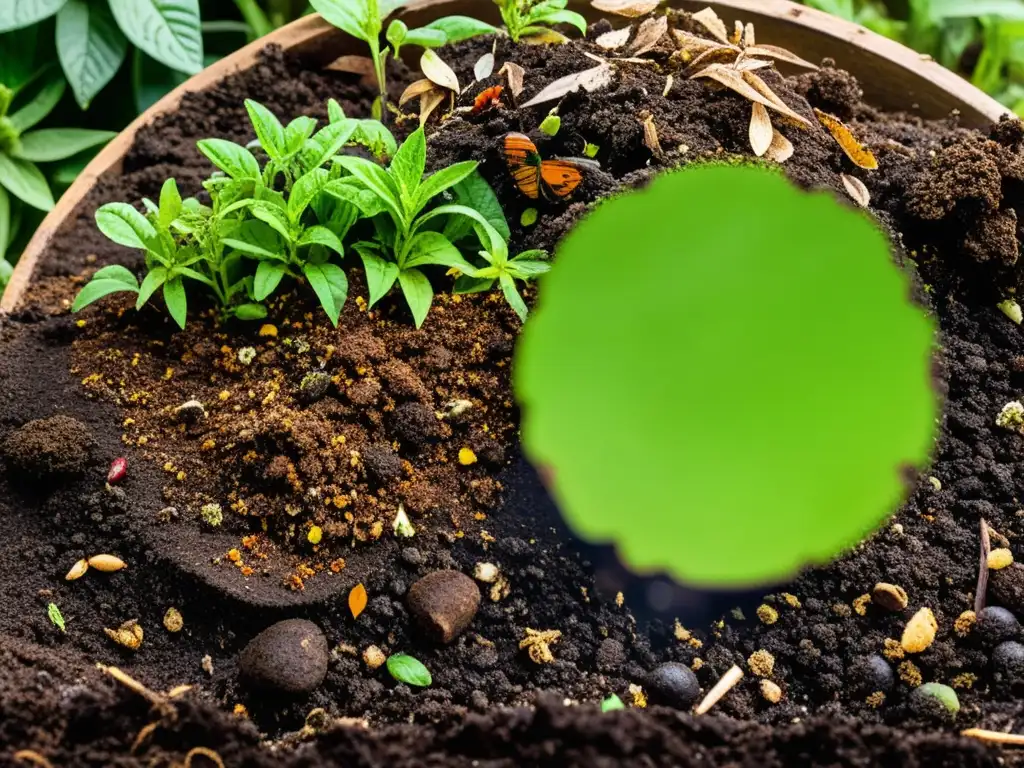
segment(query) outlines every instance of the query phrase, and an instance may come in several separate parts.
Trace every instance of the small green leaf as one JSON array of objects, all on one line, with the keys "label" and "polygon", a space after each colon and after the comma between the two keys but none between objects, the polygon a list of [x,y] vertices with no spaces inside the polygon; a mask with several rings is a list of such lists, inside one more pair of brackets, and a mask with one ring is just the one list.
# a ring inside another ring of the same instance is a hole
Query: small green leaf
[{"label": "small green leaf", "polygon": [[38,123],[50,114],[57,105],[65,92],[66,86],[64,79],[55,69],[32,100],[16,112],[9,116],[12,125],[18,133],[23,133]]},{"label": "small green leaf", "polygon": [[493,287],[497,274],[497,270],[490,268],[479,270],[477,276],[473,277],[462,275],[456,279],[453,292],[457,294],[466,294],[479,293],[488,291]]},{"label": "small green leaf", "polygon": [[540,23],[554,26],[563,23],[571,25],[578,29],[582,34],[586,34],[587,28],[587,23],[585,17],[575,11],[562,10],[545,13],[538,15],[530,14],[529,23],[533,24]]},{"label": "small green leaf", "polygon": [[292,242],[293,236],[286,212],[275,206],[267,203],[255,203],[249,207],[253,216],[269,225],[287,242]]},{"label": "small green leaf", "polygon": [[425,29],[431,29],[440,31],[444,33],[448,44],[459,42],[479,36],[498,32],[497,28],[489,24],[467,16],[447,16],[426,25]]},{"label": "small green leaf", "polygon": [[16,197],[35,208],[45,211],[51,210],[54,205],[53,197],[45,178],[39,169],[31,162],[0,153],[0,184]]},{"label": "small green leaf", "polygon": [[588,141],[585,145],[583,154],[587,158],[592,159],[596,157],[600,150],[599,146]]},{"label": "small green leaf", "polygon": [[444,191],[463,181],[477,170],[479,164],[475,161],[464,161],[442,169],[432,174],[423,181],[417,193],[416,210],[420,210],[432,199]]},{"label": "small green leaf", "polygon": [[285,145],[285,153],[287,157],[291,157],[302,149],[305,144],[313,134],[316,129],[316,120],[307,116],[300,116],[291,121],[284,129]]},{"label": "small green leaf", "polygon": [[117,135],[113,132],[107,131],[69,128],[65,129],[42,129],[21,135],[19,148],[16,156],[32,162],[50,162],[66,159],[79,152],[100,144],[104,144]]},{"label": "small green leaf", "polygon": [[155,292],[165,283],[168,272],[165,267],[155,267],[149,271],[144,279],[137,298],[136,305],[137,310],[142,308],[149,300]]},{"label": "small green leaf", "polygon": [[[338,201],[349,204],[356,208],[363,217],[370,218],[389,210],[388,200],[379,196],[371,189],[366,188],[351,176],[329,182],[323,191],[328,195],[335,197]],[[397,201],[392,201],[397,205]]]},{"label": "small green leaf", "polygon": [[255,132],[262,148],[272,159],[280,161],[284,158],[286,145],[284,129],[277,117],[261,104],[250,99],[245,99],[245,105]]},{"label": "small green leaf", "polygon": [[407,25],[399,19],[394,19],[389,25],[387,29],[386,36],[387,41],[391,44],[394,55],[397,59],[401,46],[405,42],[409,29]]},{"label": "small green leaf", "polygon": [[297,244],[301,246],[321,245],[341,255],[345,254],[342,242],[335,233],[326,227],[317,225],[307,228],[301,236]]},{"label": "small green leaf", "polygon": [[426,143],[424,130],[421,126],[408,137],[395,154],[389,167],[389,173],[403,193],[403,201],[408,197],[410,204],[420,184],[425,170],[426,160]]},{"label": "small green leaf", "polygon": [[156,238],[156,232],[151,223],[133,207],[125,203],[109,203],[102,206],[97,210],[95,215],[97,226],[103,234],[116,243],[127,247],[146,250]]},{"label": "small green leaf", "polygon": [[439,30],[426,27],[409,30],[404,40],[404,44],[410,46],[418,46],[424,48],[436,48],[447,44],[448,40],[446,34]]},{"label": "small green leaf", "polygon": [[368,41],[373,31],[368,32],[367,27],[370,22],[365,0],[314,0],[310,0],[310,5],[329,23],[357,39]]},{"label": "small green leaf", "polygon": [[425,320],[431,306],[434,293],[428,278],[419,269],[406,269],[399,272],[398,279],[408,305],[413,315],[416,327],[420,328]]},{"label": "small green leaf", "polygon": [[163,284],[163,296],[169,313],[180,328],[184,329],[186,323],[187,311],[187,298],[183,282],[181,277],[176,277]]},{"label": "small green leaf", "polygon": [[400,221],[405,219],[405,210],[400,198],[400,194],[395,182],[389,173],[379,166],[372,162],[358,157],[346,156],[339,159],[339,164],[356,178],[377,196],[395,218]]},{"label": "small green leaf", "polygon": [[263,319],[267,317],[267,310],[263,305],[252,303],[247,303],[234,308],[233,312],[235,317],[244,321],[253,321]]},{"label": "small green leaf", "polygon": [[[476,170],[451,188],[457,204],[478,211],[506,241],[510,238],[510,230],[502,207],[491,186],[478,170]],[[460,216],[452,216],[446,224],[444,233],[452,242],[456,242],[472,232],[472,223],[468,218]]]},{"label": "small green leaf", "polygon": [[3,0],[0,4],[0,32],[24,28],[46,19],[59,11],[66,0]]},{"label": "small green leaf", "polygon": [[64,618],[59,608],[56,604],[51,602],[48,606],[48,616],[52,623],[59,628],[62,633],[66,633],[66,627]]},{"label": "small green leaf", "polygon": [[415,235],[409,243],[409,251],[404,264],[405,269],[430,265],[439,265],[458,269],[465,274],[473,274],[475,270],[462,256],[459,250],[442,233],[431,231],[424,231]]},{"label": "small green leaf", "polygon": [[625,709],[625,705],[617,695],[613,693],[601,702],[601,711],[606,712]]},{"label": "small green leaf", "polygon": [[182,209],[182,200],[175,179],[169,177],[162,185],[159,202],[159,225],[165,229],[169,228],[170,224],[178,217]]},{"label": "small green leaf", "polygon": [[354,247],[359,254],[364,265],[370,298],[369,306],[372,307],[392,289],[400,271],[396,263],[381,258],[367,243],[356,243]]},{"label": "small green leaf", "polygon": [[240,227],[234,233],[235,237],[227,237],[223,239],[223,244],[242,253],[259,258],[283,260],[287,259],[276,231],[262,221],[249,220],[242,223]]},{"label": "small green leaf", "polygon": [[315,168],[296,180],[290,190],[287,206],[287,215],[293,224],[297,224],[309,206],[315,196],[320,193],[330,180],[328,170],[321,168]]},{"label": "small green leaf", "polygon": [[419,687],[425,687],[432,684],[432,678],[428,669],[418,660],[410,655],[400,653],[391,655],[387,661],[387,669],[394,679],[400,682]]},{"label": "small green leaf", "polygon": [[286,265],[280,262],[268,261],[260,261],[255,275],[254,286],[254,298],[258,301],[263,301],[274,293],[287,271]]},{"label": "small green leaf", "polygon": [[106,3],[90,2],[86,0],[68,0],[57,15],[56,28],[56,47],[62,69],[80,107],[86,110],[92,100],[114,77],[127,55],[128,41],[118,27]]},{"label": "small green leaf", "polygon": [[530,227],[537,223],[539,215],[538,209],[530,207],[524,210],[521,215],[520,220],[520,224],[524,227]]},{"label": "small green leaf", "polygon": [[548,114],[539,126],[540,131],[548,136],[553,137],[557,135],[561,127],[561,117],[553,114]]},{"label": "small green leaf", "polygon": [[308,170],[322,166],[338,153],[352,138],[358,129],[358,121],[344,119],[329,124],[312,136],[302,154],[303,167]]},{"label": "small green leaf", "polygon": [[332,323],[336,328],[344,303],[347,298],[348,284],[344,271],[336,265],[328,263],[320,264],[313,264],[307,263],[303,268],[304,273],[324,309]]},{"label": "small green leaf", "polygon": [[137,47],[153,58],[172,69],[189,74],[195,74],[203,68],[203,46],[199,5],[198,0],[110,0],[110,6],[118,25],[128,39]]},{"label": "small green leaf", "polygon": [[397,151],[397,143],[391,131],[378,120],[363,119],[358,121],[356,133],[352,136],[352,141],[367,147],[379,162],[393,156]]},{"label": "small green leaf", "polygon": [[127,285],[131,289],[136,290],[140,287],[138,281],[135,275],[125,267],[120,265],[109,265],[98,270],[93,274],[92,279],[106,279],[117,280]]},{"label": "small green leaf", "polygon": [[511,276],[506,273],[502,273],[499,278],[500,285],[503,293],[508,303],[516,313],[521,321],[525,323],[528,315],[528,309],[524,301],[518,291]]},{"label": "small green leaf", "polygon": [[114,279],[94,279],[83,287],[74,300],[70,311],[75,313],[98,300],[108,295],[119,292],[138,292],[138,287],[134,288],[123,281]]},{"label": "small green leaf", "polygon": [[218,168],[222,170],[230,177],[237,180],[260,180],[260,170],[259,163],[249,150],[233,142],[215,138],[202,140],[197,143],[197,148],[204,155]]}]

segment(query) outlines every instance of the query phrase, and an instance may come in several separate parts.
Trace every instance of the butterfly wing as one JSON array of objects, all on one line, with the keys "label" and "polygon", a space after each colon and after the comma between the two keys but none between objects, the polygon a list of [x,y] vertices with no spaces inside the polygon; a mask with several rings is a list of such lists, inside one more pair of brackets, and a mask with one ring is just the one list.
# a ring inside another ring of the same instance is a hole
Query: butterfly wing
[{"label": "butterfly wing", "polygon": [[531,199],[538,199],[540,190],[540,158],[535,145],[526,135],[518,133],[510,133],[505,138],[504,153],[507,164],[518,188],[525,196]]},{"label": "butterfly wing", "polygon": [[545,189],[560,199],[568,198],[579,186],[583,180],[583,174],[581,168],[575,163],[564,160],[548,160],[541,163],[540,176]]},{"label": "butterfly wing", "polygon": [[512,175],[518,188],[522,194],[531,199],[538,199],[540,192],[541,171],[540,167],[532,165],[524,165],[513,170]]}]

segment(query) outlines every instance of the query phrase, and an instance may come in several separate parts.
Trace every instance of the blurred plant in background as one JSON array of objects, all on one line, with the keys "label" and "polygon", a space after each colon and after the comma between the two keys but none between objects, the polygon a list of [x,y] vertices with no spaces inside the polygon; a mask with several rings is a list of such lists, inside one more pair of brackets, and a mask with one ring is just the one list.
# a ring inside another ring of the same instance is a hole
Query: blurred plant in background
[{"label": "blurred plant in background", "polygon": [[[52,203],[74,179],[106,139],[195,72],[244,45],[311,11],[308,0],[0,0],[0,92],[10,94],[0,124],[0,291],[6,283],[12,265]],[[929,55],[952,70],[957,71],[1019,113],[1024,115],[1024,0],[800,0],[809,5],[863,25]],[[29,122],[34,132],[57,131],[32,138]],[[46,139],[47,152],[37,151]]]}]

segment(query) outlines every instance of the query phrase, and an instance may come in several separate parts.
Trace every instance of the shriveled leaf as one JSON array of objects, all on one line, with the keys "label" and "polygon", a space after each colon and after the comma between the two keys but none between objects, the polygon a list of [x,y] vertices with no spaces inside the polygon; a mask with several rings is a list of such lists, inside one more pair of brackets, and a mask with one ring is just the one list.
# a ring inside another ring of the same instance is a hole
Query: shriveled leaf
[{"label": "shriveled leaf", "polygon": [[793,145],[788,138],[776,129],[773,133],[772,141],[766,153],[767,159],[780,164],[785,162],[793,156],[795,150]]},{"label": "shriveled leaf", "polygon": [[426,49],[421,57],[420,64],[423,74],[434,83],[457,94],[461,92],[457,76],[448,64],[432,49]]},{"label": "shriveled leaf", "polygon": [[684,52],[692,56],[709,49],[721,47],[720,43],[693,34],[688,32],[672,28],[671,33],[675,39],[677,46]]},{"label": "shriveled leaf", "polygon": [[352,617],[357,620],[359,616],[367,606],[368,598],[365,586],[360,582],[349,592],[348,603]]},{"label": "shriveled leaf", "polygon": [[712,8],[708,7],[699,12],[692,15],[692,18],[703,26],[716,39],[724,44],[730,43],[728,31],[726,24],[717,14]]},{"label": "shriveled leaf", "polygon": [[826,127],[851,161],[859,167],[868,170],[874,170],[878,168],[878,162],[873,153],[859,142],[848,127],[836,117],[815,108],[814,112],[821,124]]},{"label": "shriveled leaf", "polygon": [[695,56],[688,66],[686,71],[691,72],[695,72],[703,69],[712,64],[732,64],[738,59],[742,52],[738,47],[732,46],[715,46],[710,48],[706,48]]},{"label": "shriveled leaf", "polygon": [[741,72],[746,71],[753,71],[766,68],[773,66],[773,62],[759,59],[748,59],[746,58],[737,62],[735,66],[736,70]]},{"label": "shriveled leaf", "polygon": [[645,20],[642,24],[630,48],[630,53],[635,56],[639,56],[653,49],[666,34],[668,30],[668,19],[665,15]]},{"label": "shriveled leaf", "polygon": [[493,73],[495,66],[495,57],[493,53],[487,52],[479,59],[474,66],[474,78],[479,81],[489,78]]},{"label": "shriveled leaf", "polygon": [[751,86],[763,97],[767,100],[766,106],[773,108],[781,114],[802,125],[809,127],[811,122],[791,109],[782,100],[764,81],[759,75],[752,71],[745,70],[740,73],[743,80]]},{"label": "shriveled leaf", "polygon": [[499,71],[499,75],[504,75],[511,93],[516,98],[523,93],[526,70],[517,64],[507,61]]},{"label": "shriveled leaf", "polygon": [[438,89],[438,86],[430,79],[424,78],[414,82],[408,86],[399,99],[399,107],[403,106],[411,100]]},{"label": "shriveled leaf", "polygon": [[445,92],[438,89],[433,90],[420,96],[420,106],[419,121],[421,126],[424,126],[432,113],[443,103],[446,97]]},{"label": "shriveled leaf", "polygon": [[648,112],[641,120],[643,131],[643,143],[650,151],[656,155],[662,154],[662,150],[657,129],[652,115]]},{"label": "shriveled leaf", "polygon": [[858,178],[845,174],[841,174],[841,179],[850,197],[860,206],[865,208],[869,207],[871,198],[870,193],[865,184]]},{"label": "shriveled leaf", "polygon": [[374,87],[378,84],[372,59],[368,57],[355,55],[345,55],[336,59],[324,68],[329,70],[358,75],[362,78],[362,83]]},{"label": "shriveled leaf", "polygon": [[560,78],[551,83],[543,89],[535,96],[522,106],[525,108],[557,100],[581,88],[588,92],[592,92],[606,86],[611,82],[612,74],[611,68],[606,62],[587,70]]},{"label": "shriveled leaf", "polygon": [[749,130],[749,137],[752,149],[757,157],[763,157],[768,151],[774,138],[774,130],[767,110],[762,104],[754,102],[752,110],[752,115]]},{"label": "shriveled leaf", "polygon": [[776,111],[803,125],[810,125],[809,121],[798,114],[785,105],[777,95],[753,72],[740,72],[734,69],[718,64],[712,64],[691,77],[691,79],[702,78],[712,79],[755,103],[760,103],[767,107]]},{"label": "shriveled leaf", "polygon": [[606,50],[615,50],[622,47],[629,39],[632,32],[632,27],[626,27],[621,29],[605,33],[596,38],[595,43],[600,47]]},{"label": "shriveled leaf", "polygon": [[521,38],[520,42],[530,45],[561,45],[569,42],[569,38],[556,30],[548,28],[534,28],[530,34]]},{"label": "shriveled leaf", "polygon": [[630,18],[640,17],[652,12],[660,5],[661,0],[592,0],[591,4],[593,8],[600,11]]},{"label": "shriveled leaf", "polygon": [[745,52],[748,56],[770,58],[777,61],[781,61],[802,67],[814,70],[819,68],[810,62],[782,48],[770,45],[764,45],[756,46],[748,44],[745,48]]}]

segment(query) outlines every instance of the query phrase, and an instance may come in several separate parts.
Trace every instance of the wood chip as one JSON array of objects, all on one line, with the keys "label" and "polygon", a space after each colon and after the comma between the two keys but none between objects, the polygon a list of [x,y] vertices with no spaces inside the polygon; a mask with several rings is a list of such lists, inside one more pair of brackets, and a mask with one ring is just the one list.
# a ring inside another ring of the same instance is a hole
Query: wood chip
[{"label": "wood chip", "polygon": [[774,131],[769,114],[765,106],[755,102],[752,106],[752,114],[749,129],[749,138],[752,149],[757,157],[762,157],[767,153],[773,141]]},{"label": "wood chip", "polygon": [[986,607],[988,580],[989,575],[988,560],[991,549],[990,531],[986,519],[980,518],[980,548],[979,571],[976,587],[974,606],[975,614],[979,613]]},{"label": "wood chip", "polygon": [[874,170],[878,168],[878,162],[874,155],[855,138],[850,128],[836,117],[815,107],[814,111],[820,123],[825,126],[850,160],[859,167],[868,170]]},{"label": "wood chip", "polygon": [[767,159],[780,164],[785,162],[793,156],[795,149],[791,141],[776,129],[773,132],[772,142],[765,156]]},{"label": "wood chip", "polygon": [[590,69],[560,78],[551,83],[526,103],[522,105],[524,108],[534,106],[556,100],[580,89],[591,92],[607,86],[611,82],[612,74],[611,68],[606,62]]},{"label": "wood chip", "polygon": [[414,82],[408,86],[399,99],[399,106],[401,107],[411,100],[421,96],[432,91],[438,90],[438,86],[434,82],[427,78],[423,78]]},{"label": "wood chip", "polygon": [[420,61],[421,70],[427,78],[443,88],[450,90],[458,94],[461,90],[456,74],[446,62],[432,49],[426,49],[422,55]]},{"label": "wood chip", "polygon": [[724,44],[728,45],[730,42],[727,28],[725,23],[712,8],[708,7],[699,12],[692,15],[692,18],[703,26],[717,40]]},{"label": "wood chip", "polygon": [[499,75],[504,75],[509,89],[515,99],[524,91],[524,82],[526,70],[517,64],[507,61],[499,71]]},{"label": "wood chip", "polygon": [[474,66],[474,77],[479,81],[489,78],[493,74],[495,66],[495,57],[493,53],[488,52],[479,59]]},{"label": "wood chip", "polygon": [[617,50],[627,43],[632,33],[632,27],[627,27],[620,29],[605,33],[596,38],[595,43],[600,47],[606,50]]},{"label": "wood chip", "polygon": [[748,40],[744,51],[749,56],[770,58],[777,61],[781,61],[802,67],[814,70],[820,69],[819,67],[804,59],[780,47],[771,45],[754,45]]},{"label": "wood chip", "polygon": [[961,731],[961,735],[966,737],[978,739],[983,741],[1005,745],[1020,746],[1024,746],[1024,734],[1007,733],[976,728],[972,728]]},{"label": "wood chip", "polygon": [[743,678],[744,674],[742,670],[739,666],[734,665],[724,674],[695,709],[695,714],[700,715],[706,714],[719,701]]},{"label": "wood chip", "polygon": [[866,208],[870,206],[870,192],[861,180],[847,174],[841,174],[841,179],[850,197],[861,207]]},{"label": "wood chip", "polygon": [[668,18],[664,16],[658,16],[644,21],[641,25],[630,49],[630,53],[634,56],[639,56],[652,50],[667,33],[668,29]]},{"label": "wood chip", "polygon": [[643,16],[655,10],[663,0],[592,0],[591,4],[596,10],[631,18]]}]

